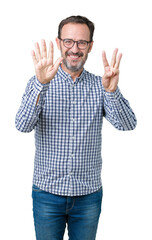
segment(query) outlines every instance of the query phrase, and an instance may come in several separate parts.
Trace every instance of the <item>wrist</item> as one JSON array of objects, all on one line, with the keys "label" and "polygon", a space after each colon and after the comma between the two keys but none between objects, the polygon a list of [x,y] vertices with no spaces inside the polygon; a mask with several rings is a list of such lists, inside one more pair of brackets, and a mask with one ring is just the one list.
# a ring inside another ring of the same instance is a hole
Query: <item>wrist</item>
[{"label": "wrist", "polygon": [[42,79],[37,76],[36,77],[38,81],[41,85],[45,85],[50,83],[50,81],[45,80],[47,79]]},{"label": "wrist", "polygon": [[121,97],[122,95],[119,88],[117,86],[117,89],[113,92],[106,92],[104,88],[104,96],[105,96],[107,100],[114,101],[118,101]]},{"label": "wrist", "polygon": [[114,93],[116,91],[118,87],[112,89],[106,88],[104,86],[105,91],[109,93]]}]

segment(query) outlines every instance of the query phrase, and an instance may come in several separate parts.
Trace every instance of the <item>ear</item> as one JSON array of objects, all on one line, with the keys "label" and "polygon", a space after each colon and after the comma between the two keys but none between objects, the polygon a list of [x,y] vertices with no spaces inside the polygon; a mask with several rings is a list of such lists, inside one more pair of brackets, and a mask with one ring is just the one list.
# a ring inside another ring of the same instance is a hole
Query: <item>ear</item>
[{"label": "ear", "polygon": [[93,41],[90,43],[89,50],[89,54],[91,52],[93,45],[94,42]]},{"label": "ear", "polygon": [[56,43],[59,50],[61,50],[60,45],[60,40],[57,36],[56,41]]}]

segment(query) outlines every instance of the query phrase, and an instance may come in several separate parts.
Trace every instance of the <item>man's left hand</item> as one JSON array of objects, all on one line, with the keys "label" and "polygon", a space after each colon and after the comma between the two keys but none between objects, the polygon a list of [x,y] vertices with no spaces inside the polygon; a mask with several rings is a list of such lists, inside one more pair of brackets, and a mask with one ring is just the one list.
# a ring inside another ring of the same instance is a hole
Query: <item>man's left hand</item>
[{"label": "man's left hand", "polygon": [[102,56],[104,68],[104,74],[102,78],[102,84],[107,92],[114,92],[117,88],[118,83],[119,79],[119,67],[122,56],[121,52],[117,57],[118,49],[116,48],[113,53],[111,63],[111,65],[110,66],[107,60],[105,51],[102,52]]}]

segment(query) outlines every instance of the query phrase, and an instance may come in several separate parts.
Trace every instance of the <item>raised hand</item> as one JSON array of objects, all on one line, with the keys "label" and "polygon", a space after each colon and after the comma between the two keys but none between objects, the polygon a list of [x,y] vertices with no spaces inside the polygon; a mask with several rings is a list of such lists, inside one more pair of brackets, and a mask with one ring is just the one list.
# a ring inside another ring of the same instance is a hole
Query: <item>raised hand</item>
[{"label": "raised hand", "polygon": [[118,83],[119,79],[119,69],[120,61],[122,57],[122,56],[121,52],[117,57],[118,50],[117,47],[114,51],[112,57],[111,64],[110,66],[107,60],[105,51],[102,52],[102,56],[104,68],[104,74],[102,78],[102,84],[107,92],[114,92],[117,88]]},{"label": "raised hand", "polygon": [[39,81],[43,84],[49,83],[54,77],[57,71],[60,64],[63,59],[62,57],[58,58],[54,65],[53,62],[53,52],[54,52],[53,48],[53,44],[54,43],[50,42],[48,56],[47,55],[47,51],[46,44],[45,40],[41,40],[41,52],[40,49],[39,45],[36,41],[35,46],[35,52],[33,49],[31,53],[34,64],[36,75]]}]

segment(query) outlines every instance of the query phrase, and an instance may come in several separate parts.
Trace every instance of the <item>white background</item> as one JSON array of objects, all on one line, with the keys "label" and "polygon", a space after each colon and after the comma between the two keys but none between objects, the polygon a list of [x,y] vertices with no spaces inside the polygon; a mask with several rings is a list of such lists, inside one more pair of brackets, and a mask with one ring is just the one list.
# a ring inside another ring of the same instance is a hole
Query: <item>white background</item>
[{"label": "white background", "polygon": [[[0,95],[0,134],[1,138],[0,165],[0,214],[1,224],[0,239],[6,240],[10,239],[21,240],[35,240],[35,235],[33,221],[31,191],[34,162],[34,133],[20,133],[15,128],[15,116],[21,102],[21,98],[28,80],[34,75],[34,68],[30,53],[34,46],[34,42],[45,38],[48,45],[49,39],[55,43],[58,25],[62,19],[72,15],[84,15],[95,23],[94,45],[87,62],[85,68],[96,75],[103,75],[103,68],[101,54],[102,50],[106,51],[109,61],[116,46],[123,55],[120,67],[120,79],[119,86],[125,98],[129,100],[138,120],[137,128],[133,131],[123,132],[117,130],[105,120],[103,126],[103,142],[102,146],[103,166],[102,172],[103,192],[102,212],[100,218],[96,240],[136,240],[152,240],[152,155],[151,151],[152,147],[152,102],[151,98],[152,78],[152,44],[151,25],[152,21],[150,1],[131,0],[125,1],[120,0],[92,1],[84,0],[68,1],[35,0],[31,1],[7,0],[0,5],[0,77],[0,84],[1,88]],[[55,59],[60,55],[55,44]],[[68,239],[66,229],[64,240]]]}]

